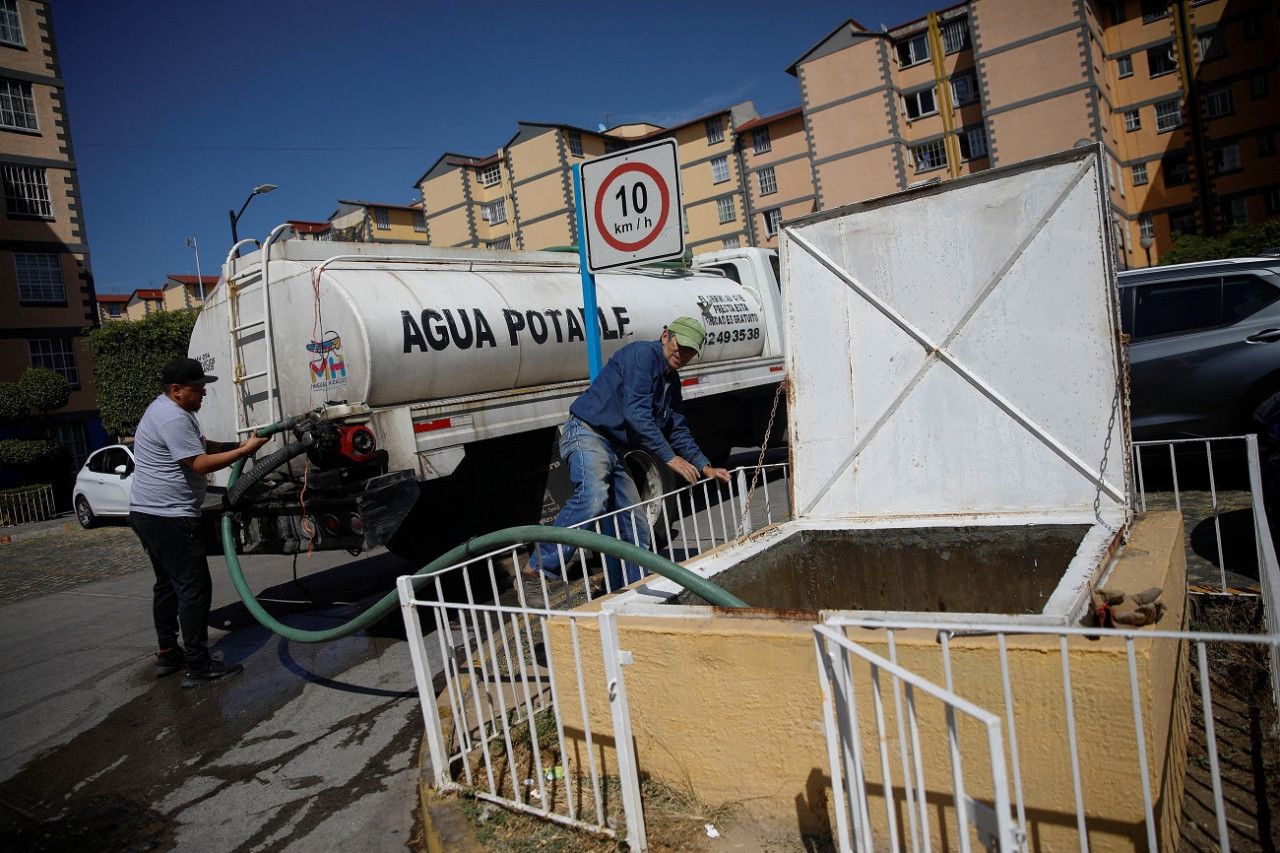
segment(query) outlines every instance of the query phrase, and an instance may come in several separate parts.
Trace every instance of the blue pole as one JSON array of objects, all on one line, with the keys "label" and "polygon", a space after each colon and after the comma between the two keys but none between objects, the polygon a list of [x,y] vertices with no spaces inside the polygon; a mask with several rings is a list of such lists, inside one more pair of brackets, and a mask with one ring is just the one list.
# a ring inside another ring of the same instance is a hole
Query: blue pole
[{"label": "blue pole", "polygon": [[602,368],[602,356],[595,282],[595,275],[588,270],[585,214],[581,178],[581,164],[574,164],[573,169],[580,265],[584,304],[584,324],[588,349],[589,375],[593,382]]}]

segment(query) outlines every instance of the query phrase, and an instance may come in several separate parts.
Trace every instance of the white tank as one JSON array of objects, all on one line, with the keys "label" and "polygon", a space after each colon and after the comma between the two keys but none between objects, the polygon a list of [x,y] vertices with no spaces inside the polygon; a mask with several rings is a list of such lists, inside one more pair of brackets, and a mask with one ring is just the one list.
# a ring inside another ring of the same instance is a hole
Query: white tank
[{"label": "white tank", "polygon": [[[388,246],[289,241],[272,247],[269,273],[270,320],[282,414],[293,414],[330,402],[365,403],[376,408],[586,379],[588,368],[581,279],[565,256],[546,253],[473,253],[477,261],[449,261],[446,257],[471,256],[459,250],[396,246],[412,259],[387,261],[370,258],[322,262],[331,256],[388,249]],[[686,370],[696,370],[699,364],[760,356],[766,333],[757,293],[717,274],[646,271],[598,274],[597,302],[604,360],[627,342],[658,339],[665,324],[684,314],[701,319],[709,334],[700,356]],[[264,312],[258,252],[224,269],[224,277],[194,327],[190,355],[201,360],[208,372],[233,380],[238,366],[241,376],[250,376],[268,369],[261,320]],[[268,421],[266,378],[211,384],[201,418],[230,426],[220,415],[239,408],[238,426]],[[238,285],[234,325],[240,328],[240,361],[233,358],[227,271]]]}]

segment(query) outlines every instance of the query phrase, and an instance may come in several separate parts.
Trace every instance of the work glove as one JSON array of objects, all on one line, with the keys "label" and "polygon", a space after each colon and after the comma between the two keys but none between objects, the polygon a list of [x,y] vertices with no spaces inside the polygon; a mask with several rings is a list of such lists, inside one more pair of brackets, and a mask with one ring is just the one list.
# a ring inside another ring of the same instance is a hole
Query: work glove
[{"label": "work glove", "polygon": [[1110,628],[1121,626],[1139,627],[1154,624],[1164,615],[1165,607],[1161,599],[1162,589],[1157,586],[1135,594],[1127,594],[1120,591],[1104,589],[1095,589],[1091,595],[1098,626]]}]

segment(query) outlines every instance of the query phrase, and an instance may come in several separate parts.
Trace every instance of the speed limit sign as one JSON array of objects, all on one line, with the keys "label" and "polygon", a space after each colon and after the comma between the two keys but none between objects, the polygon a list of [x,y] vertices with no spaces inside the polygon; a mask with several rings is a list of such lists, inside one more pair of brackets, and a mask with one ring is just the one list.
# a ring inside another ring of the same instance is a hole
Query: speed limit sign
[{"label": "speed limit sign", "polygon": [[685,250],[681,214],[681,193],[675,140],[668,139],[589,160],[581,164],[582,200],[587,266],[591,273],[637,264],[680,257]]}]

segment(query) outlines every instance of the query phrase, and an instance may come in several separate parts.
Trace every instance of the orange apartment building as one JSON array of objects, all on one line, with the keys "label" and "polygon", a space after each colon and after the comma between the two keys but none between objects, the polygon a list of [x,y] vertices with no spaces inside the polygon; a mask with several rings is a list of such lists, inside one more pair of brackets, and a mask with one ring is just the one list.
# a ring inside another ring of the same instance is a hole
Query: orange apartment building
[{"label": "orange apartment building", "polygon": [[945,179],[1086,143],[1102,142],[1106,153],[1120,266],[1145,266],[1171,245],[1172,232],[1213,234],[1280,214],[1280,160],[1274,154],[1280,104],[1276,91],[1277,6],[1268,0],[1124,0],[1066,3],[1059,0],[971,0],[886,31],[869,31],[851,19],[830,32],[788,69],[799,80],[817,208],[828,208],[899,190],[921,181]]},{"label": "orange apartment building", "polygon": [[676,139],[683,195],[683,219],[687,245],[694,253],[750,243],[751,217],[746,188],[746,165],[738,153],[739,127],[759,118],[749,101],[667,129],[649,124],[627,124],[599,132],[567,125],[520,121],[517,133],[499,151],[484,157],[445,153],[416,181],[423,198],[427,240],[431,245],[499,249],[536,249],[577,244],[572,167],[576,162],[664,138]]},{"label": "orange apartment building", "polygon": [[99,323],[64,91],[48,1],[38,0],[0,0],[0,176],[3,180],[4,213],[0,223],[0,363],[0,381],[16,382],[29,367],[49,367],[67,378],[73,390],[67,406],[50,415],[51,436],[64,445],[77,468],[90,450],[108,442],[100,423],[89,352],[85,345],[84,330]]}]

